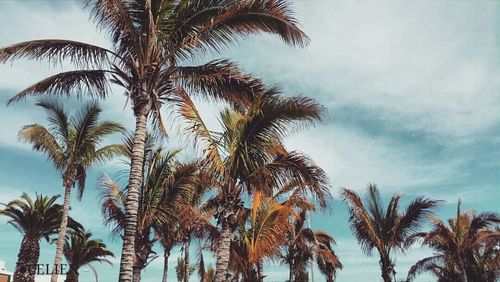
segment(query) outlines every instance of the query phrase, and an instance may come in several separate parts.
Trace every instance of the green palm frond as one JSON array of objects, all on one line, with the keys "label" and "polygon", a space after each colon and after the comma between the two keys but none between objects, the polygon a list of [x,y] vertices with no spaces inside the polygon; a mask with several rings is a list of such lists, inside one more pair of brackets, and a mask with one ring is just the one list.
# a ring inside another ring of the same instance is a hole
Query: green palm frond
[{"label": "green palm frond", "polygon": [[32,144],[34,150],[44,152],[52,162],[57,169],[63,169],[66,164],[66,158],[64,150],[60,145],[57,140],[55,136],[50,133],[48,129],[40,125],[34,124],[25,126],[20,130],[19,134],[19,138],[23,141]]},{"label": "green palm frond", "polygon": [[[30,236],[33,238],[45,238],[48,240],[49,236],[57,234],[61,220],[62,206],[55,203],[59,196],[50,196],[52,197],[37,194],[34,200],[27,194],[23,193],[20,199],[14,200],[6,204],[2,204],[6,207],[0,211],[0,216],[5,216],[10,218],[9,223],[26,236]],[[81,225],[70,217],[68,225],[72,229],[77,230],[82,229]]]},{"label": "green palm frond", "polygon": [[76,270],[84,266],[93,262],[113,264],[107,259],[115,256],[100,239],[92,239],[92,233],[82,230],[77,232],[71,232],[66,240],[63,253],[70,266]]}]

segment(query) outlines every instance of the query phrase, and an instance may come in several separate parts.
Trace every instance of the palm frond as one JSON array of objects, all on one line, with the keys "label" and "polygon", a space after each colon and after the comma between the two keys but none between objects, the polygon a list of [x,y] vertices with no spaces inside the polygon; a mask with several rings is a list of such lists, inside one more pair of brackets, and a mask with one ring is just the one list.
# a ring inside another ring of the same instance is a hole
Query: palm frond
[{"label": "palm frond", "polygon": [[349,205],[351,229],[355,235],[358,242],[361,246],[363,252],[370,255],[374,247],[383,248],[383,243],[381,239],[378,235],[378,230],[373,226],[369,216],[361,199],[358,194],[353,191],[348,189],[344,189],[342,193],[343,200]]},{"label": "palm frond", "polygon": [[178,97],[177,104],[180,115],[184,117],[187,121],[189,126],[187,130],[194,135],[196,139],[201,139],[205,143],[204,154],[207,160],[206,163],[213,167],[214,173],[221,174],[224,168],[223,162],[219,152],[217,141],[213,137],[211,133],[203,121],[195,105],[185,91],[181,89],[175,92]]},{"label": "palm frond", "polygon": [[134,18],[139,20],[141,14],[144,18],[144,7],[141,8],[139,5],[134,5],[133,1],[127,0],[86,0],[86,6],[90,8],[92,17],[99,28],[108,32],[111,34],[111,39],[117,46],[120,53],[131,53],[135,50],[138,54],[139,50],[138,43],[140,32],[137,28]]},{"label": "palm frond", "polygon": [[57,101],[45,99],[40,101],[36,105],[41,107],[45,109],[48,114],[48,118],[51,125],[51,130],[57,134],[60,139],[68,143],[69,135],[69,131],[68,116],[64,110],[62,105]]},{"label": "palm frond", "polygon": [[76,96],[81,97],[83,93],[93,97],[104,98],[108,96],[109,88],[107,77],[107,71],[101,70],[74,70],[60,73],[46,78],[34,84],[20,92],[8,100],[8,104],[24,99],[27,96],[32,95],[37,96],[46,94],[57,95],[69,95],[73,92],[76,92]]},{"label": "palm frond", "polygon": [[59,169],[63,168],[66,163],[65,155],[63,148],[59,144],[56,138],[49,132],[47,128],[37,124],[33,124],[24,126],[19,132],[19,138],[23,141],[31,144],[34,150],[44,152],[47,156],[53,163],[55,167]]},{"label": "palm frond", "polygon": [[[308,38],[298,25],[287,2],[282,0],[247,0],[229,3],[223,1],[211,1],[207,3],[200,1],[193,1],[183,6],[183,10],[193,11],[189,14],[185,13],[178,13],[181,24],[171,32],[167,41],[173,45],[167,47],[176,58],[185,59],[199,51],[203,52],[209,50],[220,51],[222,47],[229,45],[237,38],[260,32],[270,33],[278,36],[285,42],[294,46],[305,46],[308,42]],[[187,15],[188,21],[184,20]]]},{"label": "palm frond", "polygon": [[67,59],[72,63],[78,67],[90,67],[88,66],[100,67],[107,63],[109,54],[113,54],[114,53],[104,48],[89,44],[75,41],[58,39],[45,39],[43,40],[36,40],[23,42],[11,45],[0,49],[0,62],[4,63],[9,60],[19,59],[28,58],[26,59],[45,60],[57,64]]},{"label": "palm frond", "polygon": [[436,255],[434,256],[428,257],[421,260],[420,260],[412,266],[408,272],[407,279],[406,281],[410,282],[411,281],[418,275],[424,272],[429,271],[434,268],[437,268],[439,263],[441,263],[443,259],[442,255]]},{"label": "palm frond", "polygon": [[192,94],[199,95],[212,99],[223,100],[235,104],[244,104],[248,105],[255,99],[254,97],[262,92],[264,88],[260,80],[241,72],[236,64],[225,59],[211,61],[201,66],[193,66],[177,67],[175,75],[177,75],[176,80],[181,86]]},{"label": "palm frond", "polygon": [[442,201],[439,201],[430,199],[426,199],[422,197],[418,197],[418,198],[411,202],[407,208],[405,212],[399,219],[395,225],[394,236],[398,236],[405,240],[408,236],[417,232],[421,229],[427,218],[432,215],[434,210]]}]

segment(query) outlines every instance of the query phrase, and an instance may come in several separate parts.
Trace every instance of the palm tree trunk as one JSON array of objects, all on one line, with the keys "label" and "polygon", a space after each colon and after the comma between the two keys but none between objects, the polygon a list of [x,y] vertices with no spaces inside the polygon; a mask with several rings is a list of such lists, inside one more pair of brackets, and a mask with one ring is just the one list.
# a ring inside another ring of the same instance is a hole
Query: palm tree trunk
[{"label": "palm tree trunk", "polygon": [[264,273],[263,272],[263,261],[261,258],[257,263],[257,270],[258,280],[259,282],[263,282]]},{"label": "palm tree trunk", "polygon": [[140,184],[142,180],[144,157],[144,150],[146,134],[147,114],[138,114],[136,117],[136,125],[134,137],[134,143],[132,151],[130,175],[126,203],[124,238],[122,250],[122,254],[120,264],[120,269],[119,282],[128,282],[132,281],[133,275],[133,263],[135,252],[135,241],[137,225],[137,218],[140,188]]},{"label": "palm tree trunk", "polygon": [[217,250],[216,267],[216,275],[215,280],[218,282],[223,282],[228,281],[228,276],[227,278],[229,263],[230,249],[231,237],[231,233],[229,225],[227,222],[222,222],[222,229],[220,235],[219,242]]},{"label": "palm tree trunk", "polygon": [[460,257],[459,256],[460,270],[461,282],[468,282],[468,280],[466,268],[465,264],[462,258]]},{"label": "palm tree trunk", "polygon": [[79,275],[78,270],[73,267],[70,266],[70,269],[66,275],[66,279],[65,282],[78,282],[79,280]]},{"label": "palm tree trunk", "polygon": [[384,281],[385,282],[394,282],[393,273],[394,270],[392,262],[386,257],[381,257],[380,263],[382,272],[382,277]]},{"label": "palm tree trunk", "polygon": [[59,230],[59,234],[56,245],[56,253],[52,272],[50,282],[57,282],[59,273],[58,269],[60,268],[62,261],[63,250],[65,242],[67,230],[69,211],[71,196],[71,191],[73,186],[74,180],[74,176],[72,171],[70,171],[64,174],[67,174],[64,181],[65,183],[65,190],[63,207],[63,211]]},{"label": "palm tree trunk", "polygon": [[166,248],[164,250],[164,264],[163,271],[162,282],[167,282],[168,280],[168,262],[170,254],[170,250]]},{"label": "palm tree trunk", "polygon": [[14,274],[14,281],[19,282],[34,282],[37,269],[37,265],[40,253],[39,238],[35,238],[24,235],[18,255],[18,259],[16,264],[16,268]]},{"label": "palm tree trunk", "polygon": [[289,266],[289,277],[288,282],[293,282],[294,276],[293,277],[294,271],[293,272],[294,267],[292,262]]},{"label": "palm tree trunk", "polygon": [[189,264],[190,248],[190,237],[188,236],[186,240],[184,245],[184,249],[185,253],[184,252],[185,268],[185,273],[184,282],[189,282],[190,268]]},{"label": "palm tree trunk", "polygon": [[135,282],[140,282],[141,280],[141,268],[139,267],[133,267],[133,274],[132,281]]}]

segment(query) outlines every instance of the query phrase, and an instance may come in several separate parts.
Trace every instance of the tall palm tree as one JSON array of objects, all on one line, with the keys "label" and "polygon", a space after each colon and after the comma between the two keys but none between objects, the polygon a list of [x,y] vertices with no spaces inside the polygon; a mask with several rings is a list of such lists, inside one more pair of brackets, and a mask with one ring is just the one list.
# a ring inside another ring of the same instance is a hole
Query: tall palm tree
[{"label": "tall palm tree", "polygon": [[57,62],[68,59],[78,70],[63,72],[49,77],[23,90],[10,101],[16,101],[28,95],[55,94],[70,94],[73,89],[84,90],[90,95],[103,98],[108,96],[110,82],[122,86],[131,102],[136,122],[134,137],[134,155],[130,170],[129,189],[126,213],[127,223],[125,231],[120,270],[120,281],[131,282],[138,205],[143,163],[143,154],[147,120],[150,116],[159,129],[164,130],[160,112],[161,105],[171,99],[171,93],[188,91],[192,94],[196,94],[233,101],[243,100],[242,93],[251,94],[259,90],[260,82],[240,72],[236,65],[227,60],[212,61],[200,66],[180,66],[192,58],[211,50],[219,52],[239,38],[254,33],[264,32],[276,35],[291,46],[305,46],[309,39],[299,28],[288,3],[284,0],[223,0],[207,1],[201,0],[187,1],[147,0],[85,0],[98,27],[108,32],[113,44],[112,50],[90,44],[68,40],[55,39],[27,41],[0,49],[0,61],[5,62],[11,59],[26,58]]},{"label": "tall palm tree", "polygon": [[300,281],[306,281],[308,276],[307,271],[307,266],[315,257],[319,269],[328,282],[333,282],[335,278],[337,270],[342,269],[342,265],[338,257],[333,250],[332,245],[336,243],[332,236],[323,231],[315,231],[305,226],[305,222],[307,217],[307,210],[302,210],[294,222],[292,227],[287,232],[287,240],[281,250],[280,257],[283,262],[289,265],[289,282]]},{"label": "tall palm tree", "polygon": [[78,282],[79,272],[78,272],[81,267],[88,265],[93,262],[107,263],[112,264],[108,259],[108,257],[114,257],[114,255],[100,239],[91,239],[92,234],[83,230],[76,232],[71,232],[69,238],[66,239],[64,251],[64,256],[69,264],[70,268],[66,276],[65,282]]},{"label": "tall palm tree", "polygon": [[[9,224],[15,227],[23,234],[23,237],[14,274],[14,280],[18,282],[34,282],[40,251],[40,247],[39,242],[42,237],[48,240],[51,235],[57,234],[61,223],[61,216],[63,208],[61,205],[55,203],[59,196],[54,196],[50,197],[41,195],[37,195],[34,201],[24,192],[19,200],[14,200],[4,206],[6,207],[0,211],[0,216],[6,216],[10,218]],[[68,218],[70,228],[78,229],[82,228],[80,224],[70,218]]]},{"label": "tall palm tree", "polygon": [[461,281],[461,282],[476,281],[492,282],[497,281],[500,276],[500,255],[499,251],[500,241],[500,231],[493,226],[500,224],[500,219],[497,214],[488,212],[477,214],[473,212],[461,212],[460,208],[461,203],[459,200],[457,208],[457,217],[449,220],[449,227],[439,219],[432,217],[433,227],[431,231],[416,234],[408,240],[412,242],[418,239],[423,239],[422,245],[430,247],[436,251],[433,256],[422,259],[410,268],[407,279],[409,281],[413,280],[417,274],[424,272],[431,272],[436,276],[440,282]]},{"label": "tall palm tree", "polygon": [[292,207],[288,204],[281,205],[273,198],[266,198],[262,192],[256,192],[253,198],[251,207],[245,212],[239,214],[238,223],[238,238],[232,242],[231,249],[231,261],[230,265],[234,272],[236,277],[242,276],[242,281],[248,282],[253,281],[263,281],[262,266],[262,261],[266,258],[277,256],[279,250],[279,246],[287,240],[286,231],[291,227],[291,223],[290,219],[295,213]]},{"label": "tall palm tree", "polygon": [[328,189],[329,185],[327,176],[322,169],[318,167],[307,157],[301,153],[293,151],[289,153],[284,147],[281,141],[291,130],[296,129],[299,125],[304,127],[320,120],[323,108],[313,100],[302,96],[283,98],[277,89],[270,89],[254,97],[253,103],[246,108],[232,109],[227,109],[222,112],[220,119],[224,131],[218,133],[210,131],[204,123],[190,98],[186,95],[181,96],[179,101],[181,113],[189,122],[188,130],[195,134],[196,138],[202,141],[206,147],[204,151],[205,165],[212,172],[218,196],[210,202],[217,212],[216,216],[220,227],[216,267],[217,281],[226,281],[229,262],[231,236],[236,227],[237,221],[237,215],[242,208],[241,193],[246,190],[249,194],[257,190],[263,191],[267,195],[272,195],[274,189],[279,189],[286,183],[293,180],[300,184],[301,189],[310,191],[313,196],[317,198],[321,206],[325,206],[329,195]]},{"label": "tall palm tree", "polygon": [[[78,187],[78,199],[81,199],[85,188],[86,172],[89,167],[105,161],[122,152],[123,148],[121,145],[113,145],[100,146],[106,136],[123,131],[123,127],[117,123],[110,121],[100,121],[101,109],[97,102],[91,102],[84,106],[78,113],[71,117],[65,112],[61,104],[56,101],[42,100],[36,104],[45,109],[48,115],[49,126],[45,127],[39,124],[26,125],[19,132],[20,139],[32,145],[34,150],[45,153],[62,176],[64,191],[64,199],[62,217],[60,225],[54,264],[54,271],[62,261],[62,256],[67,228],[72,188]],[[57,278],[57,272],[53,271],[51,280]]]},{"label": "tall palm tree", "polygon": [[356,192],[348,189],[344,189],[342,194],[344,200],[348,205],[350,212],[350,220],[351,228],[365,254],[371,255],[373,248],[377,249],[380,257],[379,263],[382,271],[382,277],[385,282],[390,282],[394,281],[395,267],[394,261],[391,257],[391,252],[398,250],[403,251],[410,246],[404,243],[408,238],[418,232],[426,220],[440,202],[435,200],[427,199],[420,197],[412,201],[403,213],[398,211],[400,195],[396,194],[392,196],[388,205],[384,210],[379,191],[375,184],[368,185],[367,201],[364,203]]}]

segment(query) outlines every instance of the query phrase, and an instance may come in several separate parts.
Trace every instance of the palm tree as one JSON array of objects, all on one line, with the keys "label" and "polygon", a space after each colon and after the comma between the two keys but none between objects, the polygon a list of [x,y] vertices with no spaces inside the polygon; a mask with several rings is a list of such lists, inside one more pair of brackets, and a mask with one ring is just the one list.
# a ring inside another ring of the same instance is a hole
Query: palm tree
[{"label": "palm tree", "polygon": [[218,52],[239,38],[254,33],[264,32],[274,34],[291,46],[305,46],[309,40],[299,27],[286,0],[247,0],[241,1],[229,0],[202,1],[128,0],[86,0],[97,26],[110,34],[113,45],[111,50],[86,43],[59,39],[36,40],[19,43],[0,49],[0,61],[5,62],[12,59],[25,58],[57,62],[68,59],[78,69],[53,75],[25,89],[9,101],[17,101],[28,95],[55,94],[70,94],[74,89],[85,90],[90,95],[103,98],[108,96],[110,82],[122,86],[131,102],[136,122],[134,137],[134,156],[130,167],[129,189],[126,213],[126,224],[120,269],[120,281],[128,282],[132,280],[135,235],[143,162],[143,154],[147,120],[151,117],[158,128],[165,133],[160,112],[161,105],[169,101],[174,93],[184,92],[233,101],[242,101],[245,93],[249,95],[260,90],[260,82],[240,72],[236,65],[227,60],[216,60],[200,66],[180,66],[179,62],[185,62],[212,49]]},{"label": "palm tree", "polygon": [[267,195],[272,195],[274,189],[279,189],[286,183],[293,180],[297,182],[302,189],[310,191],[312,195],[316,197],[322,207],[326,206],[327,199],[330,195],[328,191],[329,186],[327,177],[323,170],[315,165],[310,159],[301,153],[295,151],[289,152],[283,146],[281,141],[291,129],[296,129],[297,125],[307,126],[321,119],[322,107],[313,100],[308,98],[299,96],[287,98],[280,97],[278,89],[270,89],[259,95],[255,96],[253,103],[246,108],[232,109],[227,109],[222,112],[220,119],[223,129],[220,133],[209,131],[188,95],[183,95],[180,104],[181,113],[189,122],[188,130],[195,134],[196,138],[205,143],[204,155],[206,170],[211,171],[215,182],[214,186],[219,190],[216,198],[211,200],[211,205],[217,212],[216,216],[220,227],[217,251],[216,276],[216,281],[226,281],[229,262],[231,235],[236,228],[237,220],[237,215],[242,208],[241,193],[246,190],[249,194],[257,190],[263,191]]},{"label": "palm tree", "polygon": [[[215,282],[215,269],[210,265],[205,269],[203,262],[204,261],[201,261],[199,269],[200,282]],[[201,260],[203,257],[204,256],[201,256]]]},{"label": "palm tree", "polygon": [[205,237],[206,232],[210,232],[213,228],[209,220],[210,216],[210,211],[202,211],[201,206],[203,199],[211,189],[209,182],[210,178],[205,176],[198,162],[194,161],[186,164],[176,163],[164,186],[165,192],[161,205],[162,209],[168,216],[166,221],[161,225],[155,226],[155,232],[164,250],[164,268],[162,281],[167,281],[168,271],[168,261],[171,249],[175,246],[181,243],[183,244],[184,256],[183,260],[185,268],[183,274],[184,281],[188,281],[191,273],[187,268],[190,266],[189,259],[190,241],[194,238],[201,238]]},{"label": "palm tree", "polygon": [[390,252],[398,250],[403,251],[410,246],[404,242],[417,232],[422,226],[426,219],[438,205],[440,201],[433,200],[420,197],[412,201],[403,213],[398,211],[399,202],[401,196],[398,194],[393,195],[386,209],[384,209],[380,196],[379,191],[374,183],[368,186],[367,202],[363,203],[358,194],[352,190],[344,189],[342,195],[350,210],[350,220],[351,228],[365,254],[370,255],[375,247],[379,253],[380,257],[379,263],[382,273],[382,277],[385,282],[394,282],[395,266]]},{"label": "palm tree", "polygon": [[251,207],[245,212],[239,214],[238,223],[238,238],[231,243],[231,261],[230,265],[233,269],[236,277],[242,276],[243,281],[263,281],[262,266],[262,261],[266,258],[277,256],[279,250],[279,246],[287,240],[286,232],[291,226],[290,217],[295,214],[293,207],[288,204],[281,205],[273,198],[265,198],[262,192],[256,192],[253,198]]},{"label": "palm tree", "polygon": [[[106,136],[123,131],[123,127],[117,123],[110,121],[99,121],[102,110],[96,102],[91,102],[84,106],[77,114],[70,118],[58,101],[42,100],[36,104],[45,109],[48,115],[49,127],[36,124],[26,125],[19,132],[20,139],[32,145],[34,150],[45,153],[63,177],[64,197],[62,220],[60,226],[54,265],[54,271],[62,261],[62,255],[67,229],[71,195],[71,190],[78,185],[78,199],[82,198],[85,186],[86,172],[89,167],[106,160],[123,151],[123,147],[119,145],[113,145],[100,146]],[[53,271],[51,280],[57,278],[57,272]]]},{"label": "palm tree", "polygon": [[[161,242],[165,249],[165,254],[169,253],[172,247],[182,241],[185,235],[181,234],[179,225],[186,229],[187,221],[180,224],[178,220],[180,215],[193,219],[193,213],[184,207],[189,205],[198,188],[198,164],[195,162],[184,164],[178,162],[174,159],[180,151],[176,149],[164,152],[162,148],[157,146],[154,136],[148,135],[146,142],[144,174],[140,197],[136,240],[133,275],[133,281],[140,281],[141,271],[157,256],[152,247],[157,241]],[[113,233],[122,235],[125,227],[126,202],[128,198],[126,196],[129,191],[129,187],[121,189],[118,184],[104,175],[101,179],[102,193],[102,209],[106,224],[114,226]],[[133,147],[133,137],[128,135],[125,141],[126,154],[131,158]],[[168,256],[164,254],[164,260],[168,261]]]},{"label": "palm tree", "polygon": [[177,281],[181,282],[185,281],[188,276],[193,273],[194,273],[195,269],[192,265],[187,264],[183,257],[178,257],[176,269],[175,267],[177,279]]},{"label": "palm tree", "polygon": [[[39,240],[44,237],[48,242],[50,236],[58,232],[61,222],[62,206],[55,203],[59,196],[54,196],[50,197],[37,194],[34,202],[26,193],[23,193],[20,200],[14,200],[7,204],[3,210],[0,210],[0,215],[6,216],[10,218],[9,223],[17,229],[23,234],[23,238],[19,252],[14,275],[14,280],[18,282],[34,282],[40,251]],[[81,228],[80,224],[70,218],[68,226],[75,229]]]},{"label": "palm tree", "polygon": [[476,281],[492,282],[497,281],[500,276],[500,256],[499,252],[500,240],[500,231],[492,228],[497,224],[500,223],[500,219],[497,214],[487,212],[479,214],[472,212],[466,212],[462,213],[460,209],[461,203],[459,200],[457,208],[457,217],[448,221],[450,227],[447,227],[444,222],[436,218],[432,217],[433,227],[431,231],[416,234],[408,240],[412,242],[418,239],[423,239],[422,245],[433,248],[436,252],[433,256],[422,259],[410,268],[407,279],[409,281],[413,280],[417,274],[424,272],[431,272],[437,277],[440,282],[461,281],[461,282]]},{"label": "palm tree", "polygon": [[88,265],[93,262],[107,263],[112,264],[106,257],[114,257],[114,255],[100,239],[91,239],[92,234],[83,230],[76,232],[71,232],[69,238],[66,239],[64,251],[64,255],[71,268],[66,275],[66,282],[78,282],[79,275],[78,270],[82,267]]},{"label": "palm tree", "polygon": [[327,233],[323,231],[315,231],[305,226],[305,222],[307,217],[307,210],[301,210],[292,227],[287,232],[287,241],[284,245],[280,254],[280,257],[283,262],[289,265],[289,282],[300,281],[308,281],[307,266],[315,257],[319,269],[328,282],[333,282],[335,278],[337,270],[342,269],[342,265],[338,257],[331,246],[335,244],[335,240]]}]

